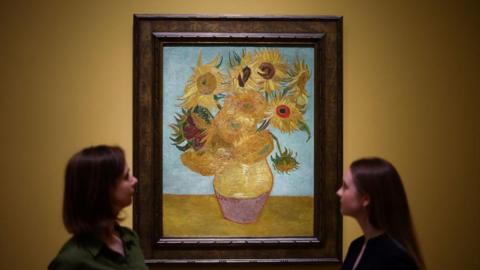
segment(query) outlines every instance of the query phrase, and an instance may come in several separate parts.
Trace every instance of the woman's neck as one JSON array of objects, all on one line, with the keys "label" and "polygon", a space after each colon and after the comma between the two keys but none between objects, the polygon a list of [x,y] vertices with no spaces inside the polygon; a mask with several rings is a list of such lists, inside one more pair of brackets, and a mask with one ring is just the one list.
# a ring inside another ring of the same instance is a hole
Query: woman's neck
[{"label": "woman's neck", "polygon": [[116,234],[115,226],[117,225],[116,221],[110,221],[103,223],[102,228],[98,235],[101,239],[108,239],[112,237],[112,236]]},{"label": "woman's neck", "polygon": [[103,238],[102,240],[107,247],[111,250],[125,257],[125,253],[122,239],[120,237],[115,231],[114,227],[113,227],[111,232],[106,234]]},{"label": "woman's neck", "polygon": [[364,215],[356,218],[362,230],[365,237],[365,241],[369,241],[368,240],[384,233],[384,231],[376,228],[370,223],[367,215]]}]

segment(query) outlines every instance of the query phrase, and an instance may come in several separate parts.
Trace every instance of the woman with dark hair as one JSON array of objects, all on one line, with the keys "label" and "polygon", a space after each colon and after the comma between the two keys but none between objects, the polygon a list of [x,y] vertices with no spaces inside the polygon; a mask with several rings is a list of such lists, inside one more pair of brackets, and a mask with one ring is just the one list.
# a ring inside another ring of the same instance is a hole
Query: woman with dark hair
[{"label": "woman with dark hair", "polygon": [[143,255],[140,248],[137,234],[131,230],[118,224],[120,211],[132,203],[132,197],[137,180],[131,173],[126,163],[123,150],[118,147],[101,145],[83,149],[69,160],[65,174],[65,180],[63,210],[63,220],[67,231],[73,235],[64,245],[58,254],[47,268],[51,270],[71,270],[80,269],[84,270],[95,269],[148,269],[145,264]]},{"label": "woman with dark hair", "polygon": [[365,269],[376,270],[411,270],[424,269],[424,263],[416,239],[406,195],[400,176],[391,163],[380,158],[364,158],[353,162],[345,173],[342,186],[336,193],[340,198],[342,214],[350,216],[356,219],[364,234],[351,243],[341,270],[361,270]]}]

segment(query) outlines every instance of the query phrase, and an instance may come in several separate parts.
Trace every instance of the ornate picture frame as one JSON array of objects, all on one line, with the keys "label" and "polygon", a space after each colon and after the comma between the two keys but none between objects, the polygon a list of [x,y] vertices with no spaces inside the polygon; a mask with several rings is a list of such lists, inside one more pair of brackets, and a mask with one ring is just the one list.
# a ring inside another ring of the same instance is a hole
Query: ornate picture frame
[{"label": "ornate picture frame", "polygon": [[[342,222],[336,190],[342,180],[342,108],[342,17],[271,17],[166,15],[134,15],[133,93],[134,97],[133,172],[139,178],[134,200],[134,228],[139,235],[147,263],[301,263],[340,262],[342,250]],[[248,201],[231,198],[220,191],[233,187],[226,174],[237,172],[232,179],[245,181],[254,180],[258,185],[248,190],[258,191],[266,186],[265,193],[248,196],[249,191],[234,193],[246,195]],[[262,108],[252,133],[248,133],[248,122],[238,120],[244,107],[228,107],[240,100],[250,107],[249,101]],[[247,79],[259,93],[245,90]],[[266,155],[256,156],[255,149],[264,147]],[[263,178],[270,178],[270,185],[257,183]],[[238,132],[227,132],[229,127],[240,128]],[[199,91],[210,100],[198,98]],[[242,88],[237,93],[232,88]],[[239,164],[241,173],[235,171]],[[268,87],[267,78],[272,80]]]}]

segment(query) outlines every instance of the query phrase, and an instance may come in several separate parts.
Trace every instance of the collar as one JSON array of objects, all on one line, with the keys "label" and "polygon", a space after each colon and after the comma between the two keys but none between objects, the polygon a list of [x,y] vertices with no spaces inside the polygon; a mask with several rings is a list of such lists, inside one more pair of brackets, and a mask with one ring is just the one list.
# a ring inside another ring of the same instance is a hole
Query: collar
[{"label": "collar", "polygon": [[[95,257],[99,254],[103,247],[104,248],[108,248],[103,241],[101,241],[98,237],[91,235],[89,236],[79,236],[81,242],[85,244],[86,251],[87,249],[91,255]],[[116,224],[114,229],[119,235],[124,245],[126,251],[133,244],[135,239],[133,235],[126,229],[117,224]]]},{"label": "collar", "polygon": [[[374,243],[381,242],[383,240],[388,238],[388,235],[386,233],[382,233],[380,234],[368,239],[367,240],[366,242],[369,243]],[[365,236],[363,236],[364,242],[365,240]]]},{"label": "collar", "polygon": [[84,247],[93,257],[97,256],[104,245],[104,244],[98,237],[91,235],[81,235],[77,236],[79,240],[79,243],[84,246]]}]

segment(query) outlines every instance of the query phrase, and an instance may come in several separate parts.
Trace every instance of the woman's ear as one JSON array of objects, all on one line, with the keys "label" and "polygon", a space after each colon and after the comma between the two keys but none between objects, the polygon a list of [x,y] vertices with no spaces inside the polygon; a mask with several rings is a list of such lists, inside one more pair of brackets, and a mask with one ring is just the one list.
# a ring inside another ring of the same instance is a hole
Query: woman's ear
[{"label": "woman's ear", "polygon": [[370,197],[367,193],[366,195],[363,195],[361,199],[361,202],[363,207],[367,207],[370,203]]}]

